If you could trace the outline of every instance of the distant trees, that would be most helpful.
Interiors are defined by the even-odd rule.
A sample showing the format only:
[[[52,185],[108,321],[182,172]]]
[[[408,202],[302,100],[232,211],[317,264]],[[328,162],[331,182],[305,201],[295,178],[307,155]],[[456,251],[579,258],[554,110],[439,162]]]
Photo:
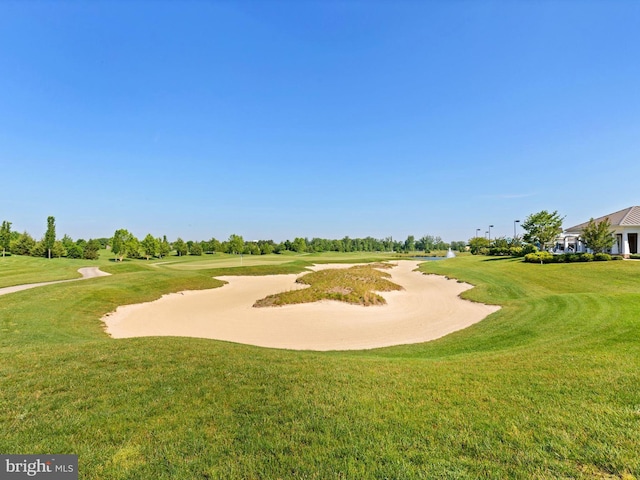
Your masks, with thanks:
[[[412,252],[416,250],[415,238],[413,235],[409,235],[405,241],[404,244],[404,251],[407,252]]]
[[[605,220],[596,223],[593,218],[590,219],[587,225],[582,231],[581,236],[586,246],[592,250],[596,254],[605,252],[612,247],[615,242],[614,231],[610,230],[611,225],[608,216]]]
[[[283,253],[287,251],[300,253],[329,252],[390,252],[443,250],[450,246],[440,238],[426,235],[417,240],[413,235],[409,235],[405,241],[394,241],[392,237],[377,239],[372,237],[354,238],[347,236],[338,239],[297,237],[277,243],[272,240],[245,241],[242,236],[235,234],[230,235],[227,241],[221,242],[214,237],[207,241],[184,240],[180,237],[171,245],[166,236],[154,238],[151,234],[147,234],[141,242],[132,233],[125,229],[117,229],[112,237],[86,240],[82,239],[75,241],[66,233],[60,241],[56,241],[56,232],[55,217],[51,216],[47,218],[47,230],[41,240],[36,242],[26,231],[21,234],[11,231],[11,222],[4,221],[0,227],[0,248],[5,256],[7,251],[17,255],[45,256],[50,258],[63,256],[76,259],[91,259],[98,258],[100,249],[110,249],[117,261],[122,261],[126,258],[139,258],[166,257],[174,248],[178,256],[212,254],[220,252],[235,254],[265,255]]]
[[[10,250],[11,234],[11,227],[12,223],[5,220],[0,227],[0,248],[2,248],[2,257],[6,257],[5,256],[6,251]]]
[[[551,213],[545,210],[529,215],[522,224],[522,228],[526,231],[524,238],[526,242],[539,245],[541,249],[546,249],[562,231],[562,225],[563,217],[560,217],[557,211]]]
[[[467,243],[464,241],[452,241],[450,245],[451,249],[454,250],[461,252],[465,251]]]

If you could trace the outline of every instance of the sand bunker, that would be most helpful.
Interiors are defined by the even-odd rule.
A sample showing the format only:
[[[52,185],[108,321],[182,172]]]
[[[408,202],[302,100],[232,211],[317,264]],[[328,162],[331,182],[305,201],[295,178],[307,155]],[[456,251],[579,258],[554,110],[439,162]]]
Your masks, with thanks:
[[[267,347],[301,350],[341,350],[364,349],[429,341],[469,326],[498,310],[499,306],[485,305],[460,299],[459,294],[473,286],[434,275],[425,275],[414,271],[419,262],[401,260],[395,268],[386,271],[392,275],[390,280],[405,288],[401,291],[380,293],[387,301],[387,305],[366,307],[331,301],[263,308],[251,307],[256,300],[274,293],[305,287],[294,282],[299,275],[235,276],[217,277],[230,283],[220,288],[201,291],[190,291],[167,295],[153,302],[119,307],[116,311],[104,317],[107,332],[115,338],[150,336],[184,336],[215,339]],[[321,265],[317,269],[337,266]]]

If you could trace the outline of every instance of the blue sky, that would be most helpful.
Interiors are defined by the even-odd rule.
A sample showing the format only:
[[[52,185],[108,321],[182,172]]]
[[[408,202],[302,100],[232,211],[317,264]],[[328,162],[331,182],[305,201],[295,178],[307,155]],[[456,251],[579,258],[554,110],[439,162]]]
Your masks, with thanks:
[[[640,1],[292,1],[141,1],[56,1],[0,2],[0,220],[13,221],[13,228],[40,237],[46,229],[46,216],[55,215],[58,233],[82,238],[109,236],[118,228],[127,228],[140,238],[149,233],[196,240],[240,234],[246,239],[292,239],[298,236],[333,238],[440,235],[446,241],[465,240],[493,224],[492,236],[513,235],[513,221],[543,209],[560,211],[569,226],[640,203]]]

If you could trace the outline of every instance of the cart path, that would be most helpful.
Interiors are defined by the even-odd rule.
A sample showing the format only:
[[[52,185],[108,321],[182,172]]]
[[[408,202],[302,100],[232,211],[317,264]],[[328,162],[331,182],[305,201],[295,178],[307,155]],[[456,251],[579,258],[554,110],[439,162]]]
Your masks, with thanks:
[[[0,295],[3,295],[37,287],[59,283],[70,282],[112,275],[108,273],[100,270],[99,267],[83,267],[78,269],[78,271],[82,276],[82,278],[35,283],[12,286],[0,288]]]

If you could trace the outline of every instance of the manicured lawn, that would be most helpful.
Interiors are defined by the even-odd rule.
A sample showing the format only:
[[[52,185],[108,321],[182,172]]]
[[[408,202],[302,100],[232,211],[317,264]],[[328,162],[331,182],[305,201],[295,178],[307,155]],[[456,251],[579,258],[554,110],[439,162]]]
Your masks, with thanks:
[[[119,304],[146,301],[171,291],[216,287],[219,283],[211,274],[228,270],[178,270],[131,262],[105,266],[114,276],[50,286],[0,297],[0,451],[8,453],[78,453],[82,479],[339,478],[640,478],[640,262],[545,265],[525,264],[517,260],[467,256],[424,264],[422,270],[465,280],[478,286],[464,293],[465,298],[503,305],[502,309],[476,325],[433,342],[358,352],[292,352],[190,338],[151,338],[112,340],[104,334],[99,318]],[[302,271],[305,262],[251,267],[246,272],[265,273],[270,268]]]

